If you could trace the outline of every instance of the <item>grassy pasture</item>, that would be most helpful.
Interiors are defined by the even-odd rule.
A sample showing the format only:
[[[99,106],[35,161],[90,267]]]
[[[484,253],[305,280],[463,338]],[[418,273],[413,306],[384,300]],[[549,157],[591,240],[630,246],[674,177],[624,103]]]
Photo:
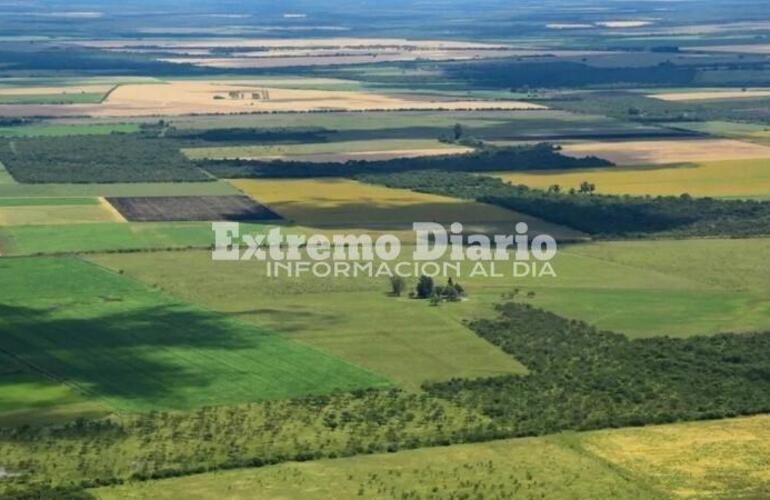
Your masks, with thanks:
[[[770,278],[763,263],[770,248],[769,240],[709,240],[622,242],[563,246],[553,263],[557,278],[469,276],[467,266],[460,281],[469,293],[469,301],[433,308],[421,301],[386,297],[389,286],[386,278],[265,278],[264,265],[257,262],[212,262],[208,251],[161,254],[118,254],[89,256],[96,262],[151,283],[162,282],[165,289],[193,303],[232,314],[256,324],[292,336],[379,371],[403,383],[413,383],[446,375],[475,375],[494,370],[492,352],[477,358],[464,343],[468,333],[461,320],[490,315],[502,295],[521,288],[521,299],[568,317],[580,318],[601,328],[625,333],[632,337],[673,336],[766,330],[770,328]],[[242,292],[242,300],[227,293],[235,283]],[[528,291],[535,291],[535,298],[523,298]],[[446,359],[454,359],[457,366],[448,365]],[[453,353],[454,358],[444,357],[443,353]],[[412,288],[417,279],[409,279]],[[404,248],[405,257],[412,249]],[[442,356],[434,357],[437,348]]]
[[[140,131],[139,123],[131,123],[96,124],[79,124],[59,125],[39,124],[10,127],[0,127],[0,137],[55,137],[85,135],[108,135],[114,133],[135,133]]]
[[[69,420],[79,417],[93,417],[100,416],[108,412],[109,408],[97,401],[90,400],[66,384],[56,382],[47,378],[25,366],[4,353],[0,353],[0,426],[11,426],[27,424],[46,423]]]
[[[543,189],[557,183],[565,190],[578,187],[582,182],[587,181],[594,183],[598,192],[612,194],[653,195],[678,195],[688,193],[693,196],[728,197],[758,197],[770,195],[770,159],[711,161],[668,165],[633,167],[617,167],[609,169],[591,169],[576,171],[561,171],[518,173],[502,173],[496,176],[510,182]]]
[[[79,104],[97,104],[101,102],[105,94],[98,92],[84,92],[82,93],[39,94],[0,95],[0,104],[23,105],[56,105]]]
[[[15,181],[8,171],[6,169],[4,165],[0,161],[0,190],[4,185],[15,184]]]
[[[3,171],[0,167],[0,198],[41,197],[94,197],[125,196],[186,196],[225,195],[238,194],[237,190],[224,181],[202,182],[158,183],[132,183],[76,184],[51,183],[39,184],[19,184],[13,183],[9,175],[11,182],[3,183]]]
[[[579,232],[528,216],[497,207],[476,202],[373,185],[345,179],[326,179],[278,180],[237,180],[231,181],[234,186],[288,220],[307,226],[331,228],[343,228],[350,227],[382,229],[411,229],[412,222],[461,222],[469,228],[476,227],[487,232],[496,230],[511,232],[516,223],[522,221],[527,222],[533,231],[549,233],[555,237],[574,238],[582,236]]]
[[[4,285],[0,293],[0,302],[3,313],[0,317],[0,347],[24,363],[66,382],[80,391],[120,411],[135,412],[166,409],[188,409],[206,405],[230,404],[387,385],[384,378],[281,336],[275,335],[238,320],[206,311],[178,301],[134,281],[74,258],[13,258],[0,262],[0,272]]]
[[[57,197],[59,198],[34,197],[29,198],[0,198],[0,207],[13,207],[36,206],[67,206],[71,205],[76,206],[89,206],[98,205],[102,202],[97,198]]]
[[[701,498],[766,498],[770,493],[770,416],[762,416],[705,422],[697,422],[633,429],[625,429],[595,432],[583,436],[581,441],[586,450],[599,458],[607,461],[640,478],[657,489],[676,497]]]
[[[705,122],[679,122],[668,124],[672,128],[688,130],[716,136],[734,138],[766,145],[770,145],[770,128],[766,125],[751,123],[719,121],[707,121]]]
[[[151,223],[88,223],[84,224],[9,226],[0,227],[0,252],[6,255],[22,255],[90,252],[180,249],[189,247],[208,248],[213,243],[213,235],[210,222],[175,222]],[[248,224],[244,226],[244,231],[258,231],[261,226]]]
[[[100,500],[154,498],[161,500],[221,498],[236,500],[253,498],[255,490],[270,498],[297,499],[310,497],[320,499],[355,498],[455,498],[466,494],[470,498],[614,498],[643,499],[660,498],[652,490],[613,469],[605,463],[564,444],[558,437],[550,438],[507,440],[476,444],[414,450],[395,453],[301,463],[289,463],[257,469],[244,469],[90,490]]]
[[[765,498],[768,494],[768,469],[770,416],[742,418],[580,433],[423,449],[360,457],[276,465],[262,468],[241,469],[90,490],[96,497],[103,500],[152,498],[174,500],[218,497],[235,500],[251,498],[256,490],[272,497],[289,498],[389,497],[396,498],[409,494],[441,497],[456,493],[481,494],[493,498],[693,498]]]
[[[10,205],[7,200],[20,200],[17,198],[0,198],[0,225],[4,226],[25,225],[47,225],[116,222],[121,222],[125,220],[103,200],[99,199],[94,203],[77,203],[83,199],[28,198],[21,204],[17,201],[12,201]]]
[[[375,139],[416,139],[433,140],[442,135],[450,135],[456,122],[462,125],[466,135],[488,140],[542,140],[546,138],[593,138],[637,136],[650,137],[669,136],[677,132],[642,124],[620,121],[596,115],[588,115],[552,110],[539,110],[522,113],[514,113],[503,111],[412,111],[380,113],[375,121],[364,113],[347,113],[343,112],[327,113],[259,115],[258,122],[251,116],[216,116],[178,117],[174,121],[178,128],[195,129],[241,127],[288,128],[292,127],[323,128],[336,131],[329,138],[334,141],[355,141]]]
[[[120,270],[145,282],[160,283],[164,289],[187,300],[286,335],[380,373],[408,388],[416,388],[425,381],[445,380],[454,377],[477,377],[524,372],[523,367],[509,356],[476,336],[460,323],[460,319],[421,301],[388,297],[387,280],[364,277],[353,279],[327,279],[308,276],[300,279],[267,277],[262,264],[255,261],[243,262],[212,261],[209,251],[190,251],[158,254],[125,254],[93,255],[88,258],[102,266]],[[184,272],[185,276],[176,276],[183,269],[196,269],[196,273]]]

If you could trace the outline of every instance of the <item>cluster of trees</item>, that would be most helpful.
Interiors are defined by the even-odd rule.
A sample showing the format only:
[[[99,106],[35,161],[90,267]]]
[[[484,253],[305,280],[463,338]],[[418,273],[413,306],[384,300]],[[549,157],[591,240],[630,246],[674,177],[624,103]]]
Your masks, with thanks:
[[[274,178],[335,177],[347,177],[366,174],[407,172],[417,170],[432,170],[474,172],[529,170],[572,169],[612,166],[612,162],[592,156],[577,158],[561,155],[558,147],[547,143],[504,148],[486,147],[467,154],[391,159],[392,160],[333,162],[322,163],[297,161],[217,160],[205,160],[200,163],[206,170],[219,177],[232,178],[239,177]]]
[[[0,160],[17,182],[30,183],[95,183],[126,182],[190,181],[211,181],[212,179],[181,153],[177,144],[163,139],[147,137],[141,134],[112,134],[101,136],[78,136],[10,139],[0,142]]]
[[[477,334],[511,354],[527,366],[530,372],[527,377],[512,376],[473,380],[457,380],[425,386],[429,393],[467,408],[479,411],[515,435],[531,435],[555,432],[566,429],[581,430],[725,417],[770,411],[770,369],[765,354],[770,347],[770,333],[705,336],[676,339],[665,337],[631,340],[621,334],[599,331],[584,322],[566,319],[523,303],[509,303],[499,307],[500,318],[474,321],[470,326]]]
[[[770,226],[770,202],[745,200],[726,200],[707,198],[694,198],[686,194],[678,197],[648,197],[571,193],[552,189],[548,191],[532,189],[522,185],[513,185],[496,178],[457,172],[419,171],[393,174],[359,176],[358,179],[391,187],[475,200],[500,206],[574,228],[596,236],[631,237],[653,233],[684,236],[729,236],[736,237],[768,234]],[[586,182],[585,192],[593,192],[591,184]]]
[[[446,285],[436,285],[433,278],[425,275],[421,275],[413,292],[410,292],[409,297],[417,299],[425,299],[430,300],[431,305],[438,305],[443,302],[456,302],[467,296],[464,287],[450,277],[448,279]],[[390,279],[391,289],[391,295],[397,297],[401,297],[408,287],[406,280],[400,276],[394,276]]]
[[[23,118],[0,118],[0,127],[5,127],[22,126],[31,123],[31,120]]]

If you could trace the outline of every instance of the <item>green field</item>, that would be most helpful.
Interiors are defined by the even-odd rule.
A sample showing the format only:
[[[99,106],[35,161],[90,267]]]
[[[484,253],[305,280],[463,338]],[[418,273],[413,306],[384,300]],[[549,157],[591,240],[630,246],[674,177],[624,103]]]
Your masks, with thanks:
[[[453,377],[478,377],[524,372],[523,367],[509,356],[476,336],[455,317],[441,309],[429,307],[424,301],[388,297],[387,278],[329,279],[310,277],[301,279],[265,277],[265,266],[257,262],[234,262],[212,261],[210,252],[192,251],[150,255],[138,254],[93,255],[93,261],[148,282],[161,283],[164,289],[194,303],[235,316],[265,328],[281,333],[385,375],[406,387],[415,388],[427,381],[446,380]],[[182,269],[197,269],[194,274]],[[234,289],[240,290],[238,294],[230,293]]]
[[[72,197],[147,196],[187,196],[240,194],[231,185],[223,181],[204,182],[154,183],[118,183],[96,184],[59,184],[55,183],[35,184],[18,184],[11,182],[3,182],[3,170],[0,170],[0,198],[39,197]]]
[[[416,498],[534,498],[574,499],[579,498],[632,498],[647,499],[679,497],[712,498],[765,498],[768,493],[768,415],[745,418],[579,433],[569,433],[539,438],[516,439],[409,451],[360,457],[297,463],[196,475],[90,490],[98,499],[157,499],[161,500],[223,498],[234,500],[253,498],[255,490],[270,497],[291,499],[308,497],[330,499],[343,497]]]
[[[97,401],[91,400],[68,385],[48,379],[3,353],[0,353],[0,426],[11,426],[27,424],[48,423],[69,420],[80,417],[94,417],[101,416],[108,412],[109,408]]]
[[[5,185],[11,184],[15,184],[15,181],[8,171],[6,170],[4,165],[0,161],[0,189]]]
[[[129,499],[155,499],[162,500],[226,498],[230,500],[252,499],[257,491],[266,498],[298,499],[381,498],[519,498],[524,499],[547,498],[601,498],[654,499],[663,497],[643,484],[616,470],[610,465],[572,447],[567,439],[557,437],[511,440],[445,447],[333,460],[321,460],[305,463],[290,463],[257,469],[245,469],[92,490],[98,499],[106,500]]]
[[[98,198],[88,198],[66,197],[53,198],[39,197],[32,197],[28,198],[0,198],[0,207],[12,207],[35,206],[65,206],[72,205],[76,206],[91,205],[99,205],[100,202]]]
[[[74,104],[99,104],[104,98],[105,93],[99,92],[83,92],[79,93],[40,94],[10,95],[0,95],[0,104],[5,105],[9,104],[18,105],[45,105]]]
[[[0,206],[0,227],[35,225],[51,225],[119,222],[124,219],[104,203],[93,205],[84,205],[69,203],[61,205],[48,204]]]
[[[308,278],[254,279],[264,274],[264,266],[256,262],[212,262],[208,252],[186,252],[163,255],[109,255],[92,257],[96,262],[127,273],[147,282],[162,281],[165,288],[192,302],[217,310],[235,313],[251,322],[291,335],[339,355],[373,367],[400,381],[418,381],[459,369],[436,359],[436,368],[429,370],[431,363],[413,363],[415,372],[402,373],[412,357],[427,358],[437,344],[427,337],[423,353],[417,354],[419,338],[413,334],[415,323],[430,331],[444,332],[447,341],[440,345],[440,351],[460,350],[463,354],[456,358],[461,371],[466,376],[492,371],[496,367],[479,356],[479,362],[460,361],[470,355],[467,346],[453,347],[467,333],[460,321],[489,315],[501,296],[517,288],[536,295],[527,301],[567,317],[582,319],[599,327],[638,337],[665,335],[684,336],[732,331],[740,332],[770,329],[770,276],[763,262],[770,251],[770,239],[744,240],[700,240],[598,243],[562,247],[554,262],[557,278],[541,277],[467,277],[460,279],[470,295],[467,301],[434,309],[419,301],[386,298],[388,280],[363,278],[326,280]],[[242,299],[229,295],[226,290],[234,283],[247,292]],[[389,338],[403,339],[403,353]],[[197,273],[183,272],[195,268]]]
[[[487,140],[525,139],[530,138],[535,140],[553,136],[601,137],[632,134],[671,135],[673,131],[652,126],[622,121],[596,115],[586,115],[554,110],[537,110],[524,113],[514,113],[502,111],[445,111],[397,112],[379,113],[375,120],[365,113],[348,112],[297,114],[272,114],[260,116],[258,124],[259,128],[322,128],[335,131],[328,137],[334,141],[349,141],[379,139],[423,139],[434,140],[443,135],[451,135],[454,124],[461,123],[466,135]],[[180,129],[205,129],[255,126],[255,120],[248,116],[202,116],[193,118],[181,117],[174,120],[175,126]]]
[[[140,131],[140,126],[136,123],[116,123],[114,124],[82,124],[56,125],[40,124],[9,127],[0,127],[0,137],[55,137],[81,135],[106,135],[114,133],[135,133]]]
[[[213,313],[176,300],[155,289],[74,258],[13,258],[0,261],[0,274],[4,285],[0,291],[0,348],[25,364],[61,380],[118,411],[136,412],[165,409],[187,409],[209,405],[230,404],[387,385],[385,378],[233,318]]]
[[[161,223],[96,223],[59,225],[7,226],[0,227],[0,252],[6,255],[24,255],[92,252],[180,249],[190,247],[205,248],[212,246],[213,236],[210,223],[202,222],[165,222]],[[244,230],[257,231],[261,226],[248,224]]]

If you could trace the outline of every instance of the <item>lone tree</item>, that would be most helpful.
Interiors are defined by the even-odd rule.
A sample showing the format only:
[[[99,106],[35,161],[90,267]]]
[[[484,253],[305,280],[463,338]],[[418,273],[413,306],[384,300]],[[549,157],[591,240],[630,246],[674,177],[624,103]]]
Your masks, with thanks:
[[[587,181],[583,181],[580,185],[579,190],[580,193],[589,194],[593,193],[596,189],[596,185]]]
[[[428,276],[421,275],[419,279],[418,283],[416,287],[416,292],[417,298],[424,299],[431,298],[434,294],[434,282],[432,278]]]
[[[400,276],[394,276],[390,278],[391,290],[392,296],[400,297],[406,288],[406,282],[404,278]]]
[[[457,123],[456,123],[453,128],[453,136],[455,141],[457,141],[461,139],[463,135],[463,128],[461,124]]]

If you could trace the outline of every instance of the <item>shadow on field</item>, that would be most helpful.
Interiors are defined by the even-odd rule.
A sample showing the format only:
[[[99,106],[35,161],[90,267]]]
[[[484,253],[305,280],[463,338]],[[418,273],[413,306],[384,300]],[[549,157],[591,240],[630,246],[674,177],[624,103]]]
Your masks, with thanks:
[[[63,308],[36,309],[0,304],[0,349],[11,354],[13,358],[53,379],[63,381],[89,394],[103,397],[116,409],[130,411],[152,408],[183,408],[216,402],[217,393],[211,394],[213,385],[221,386],[223,381],[234,381],[228,388],[235,388],[258,364],[265,348],[275,344],[274,336],[261,334],[258,330],[205,311],[175,304],[153,307],[139,307],[84,319],[66,318],[67,310]]]

